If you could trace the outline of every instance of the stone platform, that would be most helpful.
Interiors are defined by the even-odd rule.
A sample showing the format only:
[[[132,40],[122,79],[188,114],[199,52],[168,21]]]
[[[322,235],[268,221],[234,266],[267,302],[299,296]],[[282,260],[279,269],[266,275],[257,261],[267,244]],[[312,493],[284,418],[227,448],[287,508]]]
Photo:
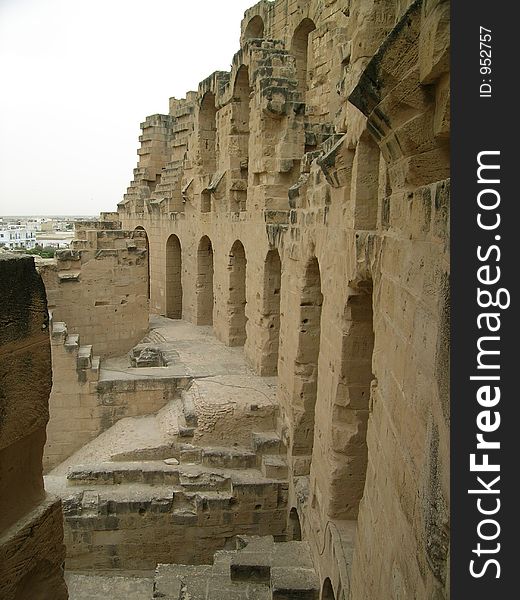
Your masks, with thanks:
[[[169,401],[154,414],[122,418],[50,472],[45,478],[46,488],[63,499],[68,570],[78,571],[125,571],[139,569],[154,569],[157,563],[209,564],[216,550],[234,546],[236,535],[272,535],[285,541],[288,492],[286,450],[276,430],[275,378],[258,378],[246,367],[241,349],[227,348],[208,334],[207,328],[159,317],[152,317],[150,330],[141,344],[152,344],[168,357],[166,367],[132,367],[128,356],[104,361],[101,367],[99,386],[121,385],[128,381],[136,385],[148,378],[173,383]]]

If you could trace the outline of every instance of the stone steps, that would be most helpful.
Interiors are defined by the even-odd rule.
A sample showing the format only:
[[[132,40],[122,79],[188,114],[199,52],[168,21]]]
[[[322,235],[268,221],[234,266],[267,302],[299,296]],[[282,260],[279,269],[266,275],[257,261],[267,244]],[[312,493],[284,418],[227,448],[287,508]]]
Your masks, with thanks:
[[[53,344],[62,344],[67,352],[74,355],[76,360],[76,368],[78,380],[83,381],[98,381],[100,370],[100,356],[93,356],[92,345],[80,345],[80,334],[68,334],[66,322],[53,321],[52,310],[49,314],[51,337]]]
[[[180,481],[178,468],[158,461],[140,461],[138,462],[110,462],[87,466],[78,465],[72,468],[67,475],[67,485],[116,485],[124,483],[134,483],[178,485]]]
[[[256,467],[256,454],[252,451],[244,448],[224,447],[210,447],[202,449],[202,464],[208,466],[219,468],[240,469],[248,469]]]
[[[271,454],[280,454],[285,450],[280,438],[276,432],[272,431],[268,431],[266,432],[253,432],[251,438],[252,438],[251,443],[253,451],[258,455]]]
[[[86,465],[77,465],[70,467],[66,477],[66,485],[70,487],[117,486],[124,484],[138,484],[175,486],[193,491],[230,491],[233,485],[247,485],[247,483],[260,486],[273,481],[286,479],[277,469],[283,468],[287,469],[287,465],[282,457],[263,457],[271,461],[280,461],[270,465],[273,474],[269,474],[269,468],[260,470],[253,466],[248,467],[242,464],[237,467],[224,463],[217,467],[213,464],[188,462],[183,462],[173,457],[164,461],[145,460],[133,461],[117,461]],[[213,458],[220,455],[214,454],[209,454]]]
[[[198,600],[319,600],[319,580],[314,569],[308,544],[304,542],[288,542],[276,543],[272,536],[236,536],[236,550],[217,551],[214,555],[213,565],[192,565],[158,564],[155,572],[153,590],[153,599],[176,600],[189,598]]]
[[[127,574],[121,574],[116,576],[97,573],[93,574],[70,572],[66,572],[65,575],[69,596],[69,600],[109,600],[149,600],[153,592],[153,577],[147,574],[146,576],[139,576]]]
[[[288,478],[288,465],[287,460],[284,456],[267,455],[262,456],[261,471],[266,478],[284,480]]]
[[[226,548],[235,536],[247,534],[259,535],[272,534],[278,539],[285,539],[286,531],[288,486],[287,482],[264,477],[258,469],[217,469],[200,464],[168,465],[157,461],[127,463],[113,463],[71,468],[68,478],[63,475],[47,475],[45,481],[47,490],[63,499],[65,541],[67,548],[67,568],[74,570],[125,570],[141,568],[152,569],[159,563],[208,564],[216,550]]]

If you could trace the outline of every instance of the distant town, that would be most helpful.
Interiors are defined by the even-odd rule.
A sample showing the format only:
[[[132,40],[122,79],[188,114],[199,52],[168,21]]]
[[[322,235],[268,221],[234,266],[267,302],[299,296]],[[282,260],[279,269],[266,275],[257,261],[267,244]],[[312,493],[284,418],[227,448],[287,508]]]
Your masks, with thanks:
[[[17,251],[51,257],[57,249],[68,248],[74,236],[74,221],[90,220],[96,217],[86,216],[72,216],[0,216],[0,250]]]

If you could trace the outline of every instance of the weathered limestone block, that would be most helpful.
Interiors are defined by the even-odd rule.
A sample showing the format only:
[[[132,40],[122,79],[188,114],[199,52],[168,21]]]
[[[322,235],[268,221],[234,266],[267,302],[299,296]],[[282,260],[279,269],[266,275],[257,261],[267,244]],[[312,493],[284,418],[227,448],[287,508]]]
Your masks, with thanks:
[[[64,556],[61,502],[45,494],[42,473],[42,457],[48,413],[48,401],[51,385],[49,322],[45,292],[42,280],[36,271],[33,258],[0,254],[0,292],[2,299],[0,314],[0,596],[8,600],[21,598],[56,599],[60,600],[68,597],[61,568]]]
[[[43,498],[43,481],[41,475],[41,454],[45,437],[45,428],[48,418],[48,401],[51,385],[50,352],[47,308],[44,288],[41,279],[35,270],[33,258],[0,255],[0,287],[3,300],[0,315],[0,466],[2,477],[2,494],[0,498],[0,529],[10,525]]]
[[[422,23],[419,47],[419,55],[420,77],[421,83],[426,84],[434,82],[441,75],[449,71],[450,49],[450,4],[448,0],[425,0],[422,6]]]
[[[63,565],[65,558],[65,549],[63,545],[63,521],[61,500],[47,495],[44,500],[5,531],[0,533],[0,597],[4,600],[66,600],[68,595],[63,575]]]

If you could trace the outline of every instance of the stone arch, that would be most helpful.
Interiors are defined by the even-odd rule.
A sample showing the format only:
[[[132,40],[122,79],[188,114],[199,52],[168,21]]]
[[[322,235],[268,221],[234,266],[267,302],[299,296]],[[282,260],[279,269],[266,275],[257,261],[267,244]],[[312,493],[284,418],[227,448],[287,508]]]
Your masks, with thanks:
[[[246,269],[247,261],[243,244],[240,240],[236,240],[233,244],[229,256],[228,270],[229,272],[229,291],[227,307],[228,307],[228,330],[227,343],[231,346],[244,346],[246,339],[246,326],[247,318],[245,313],[246,301]]]
[[[309,75],[313,67],[313,57],[312,48],[309,48],[309,34],[317,28],[313,20],[309,18],[304,18],[299,24],[294,31],[291,42],[291,53],[295,59],[298,84],[298,89],[304,99],[309,86]]]
[[[321,600],[335,600],[335,596],[334,592],[330,578],[327,577],[324,581],[323,583],[321,596]]]
[[[196,325],[213,325],[213,320],[214,295],[213,286],[213,276],[214,270],[213,249],[211,241],[208,236],[203,236],[199,243],[197,253],[196,303]]]
[[[244,40],[255,39],[263,38],[265,29],[264,22],[261,16],[255,15],[248,23],[244,31]]]
[[[217,133],[216,120],[216,109],[215,96],[213,92],[207,91],[203,96],[200,106],[198,119],[199,139],[200,163],[203,173],[208,174],[213,174],[216,169],[216,137]]]
[[[145,234],[146,247],[146,251],[147,257],[146,257],[148,268],[147,270],[148,276],[147,295],[149,301],[151,297],[151,284],[150,261],[151,263],[150,256],[150,249],[149,238],[147,233],[143,226],[140,226],[135,227],[135,231],[143,231]]]
[[[173,319],[182,319],[182,256],[180,240],[174,233],[168,237],[166,248],[166,316]]]
[[[232,139],[230,146],[232,154],[231,158],[231,168],[234,174],[234,178],[243,182],[242,186],[233,186],[238,189],[231,190],[231,211],[242,211],[246,209],[249,153],[250,125],[250,98],[252,89],[250,85],[249,70],[246,65],[241,65],[236,73],[233,90],[233,124],[231,132]]]
[[[294,507],[292,507],[289,513],[288,524],[287,541],[302,541],[302,535],[301,524],[297,509]]]
[[[206,213],[211,212],[212,208],[211,193],[208,189],[205,189],[201,191],[201,200],[200,209],[202,213]]]
[[[263,300],[262,319],[265,324],[266,339],[263,345],[263,354],[265,358],[262,364],[261,375],[277,375],[279,348],[280,326],[281,273],[281,261],[279,253],[277,249],[270,249],[266,256],[264,270]]]
[[[293,455],[312,456],[314,436],[315,408],[317,398],[318,380],[318,361],[320,348],[321,328],[321,314],[323,298],[321,290],[321,277],[319,264],[316,257],[312,257],[306,264],[300,296],[300,319],[295,366],[294,412],[295,424],[293,435],[292,450]]]
[[[337,390],[332,413],[332,437],[333,447],[331,457],[334,467],[332,471],[335,475],[332,481],[329,510],[330,518],[345,519],[356,519],[364,490],[366,477],[368,453],[367,442],[367,427],[370,408],[371,389],[374,378],[372,367],[374,344],[373,306],[372,281],[365,281],[349,288],[349,294],[345,307],[342,332],[341,362]]]

